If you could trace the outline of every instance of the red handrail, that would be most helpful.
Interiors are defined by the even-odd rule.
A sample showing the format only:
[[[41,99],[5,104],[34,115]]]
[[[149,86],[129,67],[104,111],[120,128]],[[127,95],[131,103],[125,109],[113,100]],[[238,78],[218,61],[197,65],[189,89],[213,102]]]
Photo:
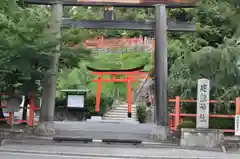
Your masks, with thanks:
[[[39,122],[38,121],[34,121],[34,112],[40,108],[38,108],[36,107],[34,103],[35,103],[34,100],[33,96],[30,96],[29,107],[29,118],[26,120],[16,120],[14,121],[20,123],[27,122],[28,124],[28,126],[33,126],[35,122]],[[10,124],[12,124],[12,114],[11,112],[7,113],[10,115],[6,118],[0,118],[0,121],[6,121]],[[1,106],[0,104],[0,108],[7,108],[7,106]],[[5,95],[7,94],[1,93],[0,92],[0,96]]]
[[[169,99],[169,102],[174,103],[175,103],[174,112],[170,113],[169,116],[169,125],[170,129],[176,131],[178,126],[181,122],[181,117],[195,117],[198,115],[196,114],[191,114],[181,113],[181,103],[196,103],[197,101],[198,100],[188,99],[180,99],[180,96],[176,96],[176,98],[174,99]],[[236,115],[240,115],[240,97],[237,97],[235,101],[231,101],[215,100],[209,100],[210,103],[215,103],[219,104],[224,103],[231,103],[235,104],[236,108],[235,106],[236,111],[234,116],[233,114],[226,114],[228,115],[222,114],[209,114],[209,117],[214,118],[235,118],[235,114]],[[224,132],[234,132],[234,130],[229,129],[225,129]]]

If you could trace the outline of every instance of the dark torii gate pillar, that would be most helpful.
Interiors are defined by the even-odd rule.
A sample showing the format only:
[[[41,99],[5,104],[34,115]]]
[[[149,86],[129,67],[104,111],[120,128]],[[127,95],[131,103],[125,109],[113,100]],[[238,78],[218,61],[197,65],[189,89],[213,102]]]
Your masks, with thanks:
[[[168,47],[167,38],[167,23],[166,6],[164,5],[156,5],[155,8],[155,43],[154,60],[154,64],[155,84],[155,114],[155,123],[160,126],[168,126],[168,94],[167,96],[168,88],[168,60],[167,45]]]

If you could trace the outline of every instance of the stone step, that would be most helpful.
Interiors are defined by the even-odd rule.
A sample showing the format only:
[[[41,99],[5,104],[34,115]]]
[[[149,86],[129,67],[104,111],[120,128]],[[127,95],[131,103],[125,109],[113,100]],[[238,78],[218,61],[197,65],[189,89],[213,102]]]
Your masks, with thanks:
[[[104,117],[113,118],[128,118],[128,116],[126,114],[122,115],[110,114],[109,115],[105,115]],[[137,116],[136,115],[132,115],[133,118],[137,118]]]
[[[123,115],[128,114],[128,111],[110,111],[106,113],[105,114],[105,115],[112,114],[116,114]],[[133,114],[138,114],[135,112],[130,112]]]
[[[110,113],[103,116],[106,117],[126,117],[127,119],[127,114],[116,114],[112,113],[114,114]],[[138,116],[136,114],[132,114],[133,118],[134,117]]]
[[[127,113],[128,109],[129,108],[115,108],[110,110],[111,111],[126,111]],[[132,108],[131,111],[133,112],[137,112],[135,111],[137,110]]]
[[[110,109],[113,110],[120,110],[118,111],[124,110],[128,110],[128,107],[117,107]],[[136,111],[138,109],[134,108],[131,108],[132,111]]]
[[[112,117],[106,116],[102,118],[105,120],[124,120],[128,118],[126,117],[119,117],[115,116],[117,117],[110,116]],[[132,117],[134,120],[138,120],[136,118]]]
[[[113,107],[126,107],[127,109],[128,105],[113,105]],[[136,108],[138,106],[134,105],[131,105],[132,108]]]
[[[129,113],[126,111],[119,112],[117,111],[111,111],[109,113],[108,111],[105,115],[111,114],[115,114],[124,115]],[[133,112],[131,113],[136,115],[138,113],[135,112]]]
[[[113,111],[124,112],[128,112],[128,109],[126,108],[112,108],[114,109],[110,109],[109,111]],[[136,112],[136,109],[131,109],[131,112]]]
[[[114,117],[110,117],[107,116],[102,118],[104,120],[114,120],[112,121],[117,120],[128,120],[128,117],[116,117],[118,116]],[[137,118],[135,117],[130,118],[135,121],[137,121]]]
[[[122,111],[114,110],[111,110],[105,114],[127,114],[128,111]],[[137,112],[136,111],[132,111],[132,114],[137,114]]]
[[[128,118],[127,114],[119,114],[121,115],[117,114],[106,114],[108,115],[104,115],[104,117],[117,117]],[[132,117],[137,117],[136,114],[132,114]]]

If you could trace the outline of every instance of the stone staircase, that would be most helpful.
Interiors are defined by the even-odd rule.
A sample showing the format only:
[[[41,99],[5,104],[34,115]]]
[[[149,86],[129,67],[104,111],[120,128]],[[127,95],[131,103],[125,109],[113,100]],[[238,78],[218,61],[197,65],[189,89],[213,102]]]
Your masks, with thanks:
[[[128,112],[128,108],[127,104],[120,104],[118,105],[114,105],[112,109],[111,109],[104,115],[103,119],[106,120],[123,120],[128,119],[127,112]],[[132,104],[132,120],[133,118],[136,122],[137,121],[136,112],[136,105]]]

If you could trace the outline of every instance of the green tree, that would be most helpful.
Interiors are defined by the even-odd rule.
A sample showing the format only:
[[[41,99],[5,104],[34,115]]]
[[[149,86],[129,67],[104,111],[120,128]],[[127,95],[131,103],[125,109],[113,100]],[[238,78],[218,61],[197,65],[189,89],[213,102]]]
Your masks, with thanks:
[[[79,61],[83,58],[90,55],[90,51],[85,50],[81,47],[75,48],[69,48],[69,44],[63,39],[56,39],[48,29],[50,17],[50,12],[46,9],[34,6],[27,8],[23,8],[18,5],[15,0],[4,0],[0,8],[0,59],[1,73],[0,77],[1,81],[0,86],[0,92],[16,93],[18,92],[26,94],[31,93],[40,93],[43,85],[43,79],[50,66],[52,58],[55,52],[56,45],[63,41],[61,48],[61,52],[59,69],[70,68],[78,66]]]

